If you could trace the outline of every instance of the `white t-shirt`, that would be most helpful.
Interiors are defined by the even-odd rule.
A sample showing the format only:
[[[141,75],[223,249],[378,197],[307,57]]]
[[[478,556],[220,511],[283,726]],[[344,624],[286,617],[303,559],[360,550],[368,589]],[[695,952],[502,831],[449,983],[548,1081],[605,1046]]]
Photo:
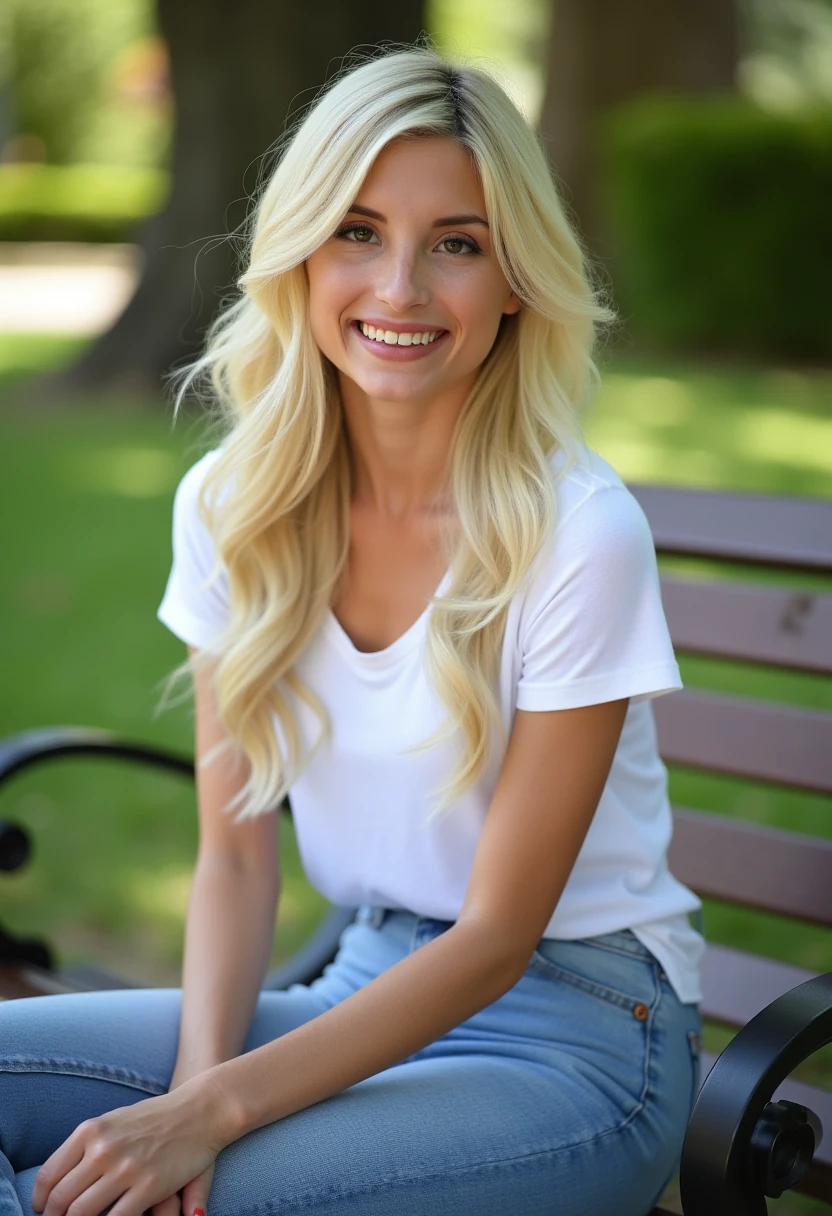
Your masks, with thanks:
[[[681,1001],[700,1001],[699,966],[705,943],[687,919],[701,901],[669,873],[665,857],[672,827],[665,767],[659,756],[650,698],[682,687],[661,601],[655,551],[649,525],[639,505],[614,469],[595,452],[584,447],[579,462],[558,481],[558,524],[508,610],[499,678],[499,706],[508,737],[516,708],[532,711],[563,709],[630,697],[623,730],[596,813],[544,937],[566,939],[589,937],[628,928],[659,960]],[[461,909],[476,847],[505,752],[499,744],[479,781],[440,819],[425,823],[432,804],[427,796],[449,775],[458,739],[415,754],[404,751],[425,738],[445,718],[445,707],[428,681],[422,659],[429,608],[404,634],[382,652],[357,651],[331,611],[296,666],[299,676],[322,698],[330,717],[331,735],[289,790],[298,844],[307,879],[331,902],[348,906],[366,904],[405,908],[428,917],[455,921]],[[197,514],[198,489],[216,453],[211,451],[186,473],[175,495],[173,535],[173,564],[158,616],[179,638],[193,646],[207,649],[228,617],[226,576],[203,586],[214,566],[213,540]],[[318,718],[301,702],[295,703],[305,745],[319,738]],[[442,595],[451,581],[447,572],[436,594]],[[564,461],[560,451],[552,459],[553,470]]]

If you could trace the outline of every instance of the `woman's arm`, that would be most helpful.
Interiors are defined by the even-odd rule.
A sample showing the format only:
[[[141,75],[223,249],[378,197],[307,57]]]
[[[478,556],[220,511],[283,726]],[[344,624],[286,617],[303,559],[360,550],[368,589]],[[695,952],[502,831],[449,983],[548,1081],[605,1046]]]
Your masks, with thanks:
[[[248,774],[247,764],[223,757],[204,768],[198,766],[199,847],[189,901],[184,942],[182,1013],[178,1053],[171,1088],[210,1067],[239,1054],[250,1025],[271,952],[280,887],[277,813],[268,813],[237,825],[221,808],[240,789]],[[196,710],[196,754],[198,761],[227,736],[219,720],[209,670],[204,669],[194,677]]]
[[[185,1216],[206,1205],[191,1180],[207,1177],[221,1148],[250,1131],[305,1108],[401,1061],[491,1003],[519,980],[563,890],[600,799],[624,720],[627,699],[576,709],[517,713],[501,775],[483,827],[460,916],[449,929],[316,1018],[254,1050],[204,1070],[169,1093],[84,1121],[39,1170],[31,1205],[46,1216],[65,1216],[68,1210],[96,1216],[112,1205],[111,1216],[138,1216],[161,1201],[175,1213],[176,1193],[181,1187]],[[240,1038],[242,1002],[225,994],[224,1016],[191,1007],[190,1024],[198,1038],[202,1061],[219,1048],[226,1051]],[[211,971],[206,963],[196,963],[198,982]],[[234,964],[224,961],[225,975],[234,978]],[[210,977],[201,996],[214,990]]]
[[[627,698],[599,705],[545,712],[517,712],[508,750],[477,848],[460,917],[449,930],[406,957],[340,1003],[309,1022],[254,1051],[210,1070],[194,1083],[193,1098],[201,1097],[221,1121],[216,1132],[224,1143],[321,1100],[396,1063],[424,1047],[500,997],[520,979],[560,897],[600,800],[625,718]]]

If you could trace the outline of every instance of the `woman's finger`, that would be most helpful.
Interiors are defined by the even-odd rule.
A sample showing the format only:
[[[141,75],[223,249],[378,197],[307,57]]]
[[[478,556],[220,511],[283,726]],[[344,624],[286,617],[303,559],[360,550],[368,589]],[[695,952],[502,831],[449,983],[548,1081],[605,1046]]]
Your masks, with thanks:
[[[118,1201],[128,1190],[128,1183],[124,1180],[120,1180],[116,1174],[108,1173],[86,1188],[74,1202],[71,1211],[71,1216],[99,1216]],[[51,1216],[47,1209],[45,1216]]]
[[[178,1193],[155,1204],[151,1210],[153,1216],[179,1216],[183,1209],[182,1201]]]
[[[85,1139],[90,1127],[86,1122],[79,1125],[75,1130],[47,1160],[41,1167],[36,1177],[31,1199],[33,1210],[42,1213],[56,1185],[60,1181],[82,1161],[85,1153]]]
[[[89,1154],[53,1188],[45,1207],[43,1216],[63,1216],[72,1206],[72,1216],[97,1216],[106,1208],[117,1201],[129,1185],[127,1180],[97,1162],[95,1154]]]
[[[73,1216],[92,1216],[91,1212],[78,1203],[80,1197],[97,1184],[105,1175],[105,1169],[93,1160],[89,1155],[85,1155],[81,1162],[60,1179],[50,1192],[43,1211],[43,1216],[64,1216],[74,1202]]]
[[[186,1185],[182,1192],[182,1216],[205,1216],[209,1213],[208,1200],[215,1167],[213,1162],[205,1171]]]

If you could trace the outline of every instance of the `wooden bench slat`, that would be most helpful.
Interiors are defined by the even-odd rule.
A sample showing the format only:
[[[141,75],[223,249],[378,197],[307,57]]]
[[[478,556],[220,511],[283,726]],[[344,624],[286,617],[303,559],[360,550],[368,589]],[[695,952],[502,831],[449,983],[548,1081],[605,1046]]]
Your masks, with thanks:
[[[832,842],[717,815],[673,806],[673,836],[668,854],[669,867],[676,877],[699,894],[826,926],[832,926]]]
[[[664,760],[785,786],[825,793],[832,792],[832,713],[752,699],[686,689],[655,699],[653,705],[660,752]]]
[[[802,968],[714,943],[708,943],[701,970],[703,997],[701,1008],[704,1017],[735,1027],[741,1027],[769,1004],[795,987],[813,978],[815,973]]]
[[[832,1203],[832,1124],[832,1093],[793,1079],[789,1077],[775,1092],[772,1100],[788,1100],[804,1106],[813,1111],[820,1119],[824,1133],[821,1143],[815,1151],[811,1169],[796,1189]],[[701,1081],[704,1081],[718,1057],[711,1053],[703,1052],[701,1056]]]
[[[79,990],[71,982],[61,978],[58,974],[33,966],[17,966],[5,965],[0,967],[0,1000],[22,998],[71,992]]]
[[[628,487],[638,500],[648,519],[657,551],[670,554],[697,556],[748,563],[779,566],[795,570],[832,571],[832,501],[731,492],[691,490],[628,482]]]
[[[662,599],[674,646],[678,650],[769,664],[811,672],[832,672],[832,595],[781,588],[722,583],[704,583],[662,575],[661,580]]]

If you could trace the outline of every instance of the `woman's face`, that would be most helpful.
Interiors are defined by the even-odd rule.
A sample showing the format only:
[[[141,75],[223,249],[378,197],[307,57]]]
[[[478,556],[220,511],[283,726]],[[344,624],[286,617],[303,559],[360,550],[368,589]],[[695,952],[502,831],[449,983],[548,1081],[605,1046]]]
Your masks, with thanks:
[[[310,324],[317,345],[344,377],[373,399],[404,403],[429,400],[455,389],[467,394],[496,337],[501,317],[520,309],[498,264],[490,238],[482,188],[468,151],[451,138],[428,137],[391,142],[379,155],[338,229],[306,262],[310,294]]]

